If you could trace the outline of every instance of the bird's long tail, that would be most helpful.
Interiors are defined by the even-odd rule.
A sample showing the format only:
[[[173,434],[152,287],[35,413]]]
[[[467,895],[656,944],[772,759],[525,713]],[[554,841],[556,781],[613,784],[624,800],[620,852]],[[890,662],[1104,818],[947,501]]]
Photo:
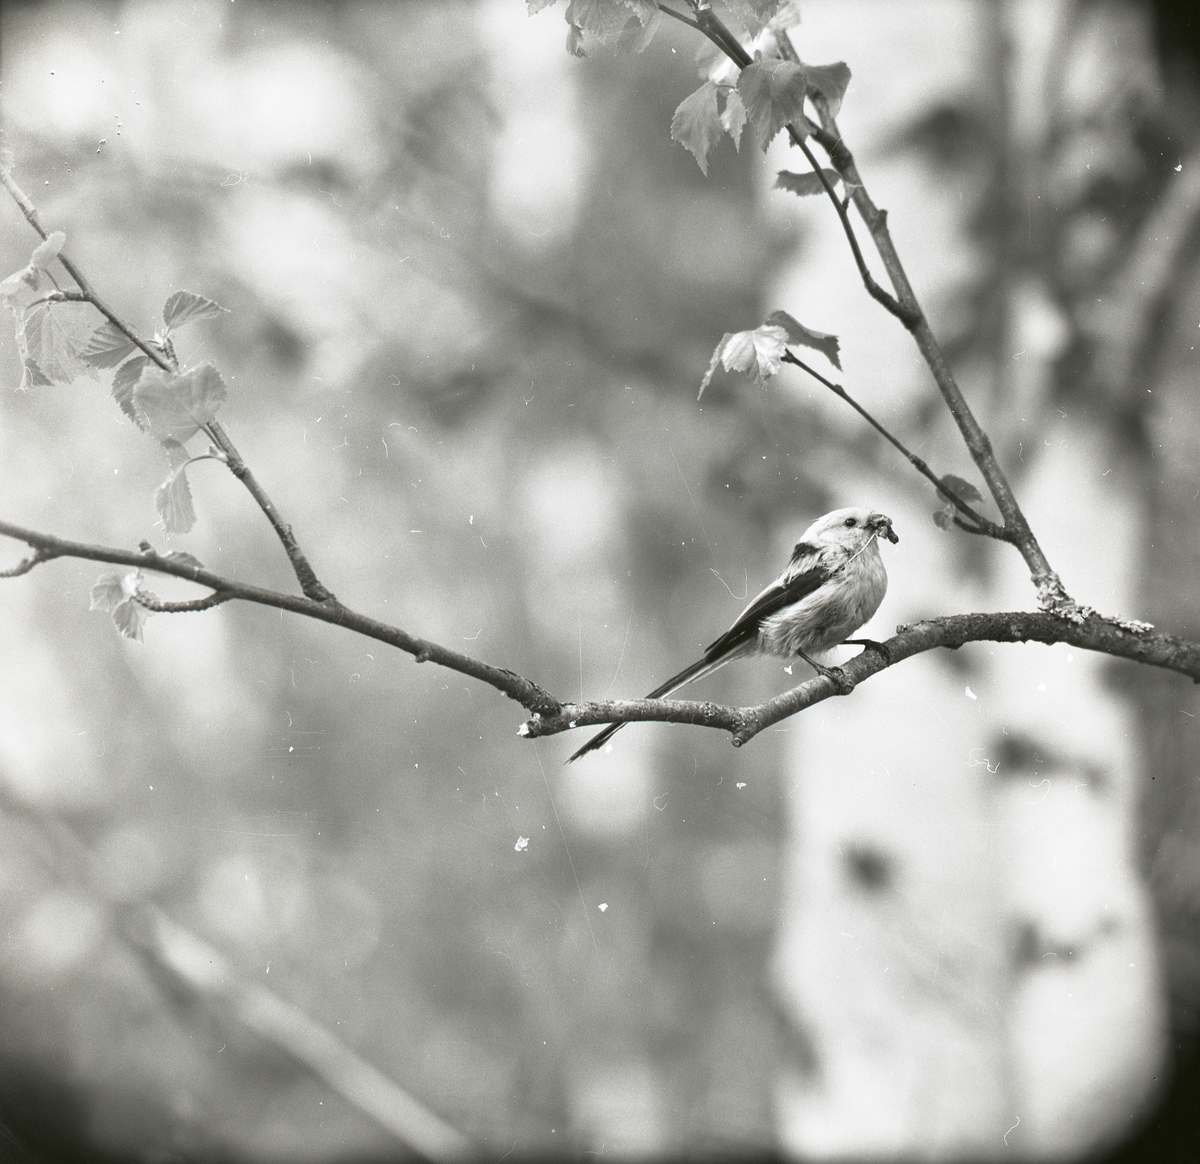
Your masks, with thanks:
[[[688,683],[718,669],[737,655],[731,652],[715,658],[707,656],[686,668],[646,695],[650,699],[663,698]],[[625,723],[614,723],[605,728],[590,739],[567,759],[568,764],[583,756],[604,746],[611,737],[622,727]]]

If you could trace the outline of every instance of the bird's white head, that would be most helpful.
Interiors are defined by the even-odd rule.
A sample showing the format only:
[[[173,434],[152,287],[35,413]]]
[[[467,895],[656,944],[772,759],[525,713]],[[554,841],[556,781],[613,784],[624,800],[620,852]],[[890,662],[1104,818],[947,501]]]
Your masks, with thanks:
[[[892,520],[883,514],[864,507],[849,507],[832,511],[817,519],[804,533],[800,539],[801,543],[821,548],[837,545],[854,552],[864,547],[874,538],[882,537],[895,544],[899,540],[892,527]]]

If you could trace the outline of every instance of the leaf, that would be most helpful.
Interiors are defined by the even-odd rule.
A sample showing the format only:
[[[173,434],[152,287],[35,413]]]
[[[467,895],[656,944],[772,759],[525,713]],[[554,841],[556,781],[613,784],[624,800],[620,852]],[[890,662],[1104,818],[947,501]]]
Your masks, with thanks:
[[[65,232],[57,231],[52,233],[35,248],[27,265],[0,281],[0,301],[18,313],[28,309],[36,298],[42,272],[59,253],[66,241]]]
[[[764,152],[777,132],[790,122],[804,123],[804,101],[807,88],[806,71],[801,65],[782,60],[766,60],[752,62],[742,72],[738,80],[738,85],[757,143]]]
[[[196,516],[189,484],[186,475],[186,467],[190,463],[185,452],[183,463],[175,467],[155,492],[154,499],[156,509],[166,530],[171,533],[188,533],[196,523]]]
[[[717,88],[713,82],[705,82],[678,106],[672,119],[671,138],[683,144],[695,157],[703,173],[707,175],[708,154],[723,132],[723,127],[718,113]]]
[[[212,419],[228,394],[218,371],[212,363],[206,363],[181,374],[169,376],[153,366],[144,369],[133,391],[132,401],[139,426],[164,442],[171,439],[184,443]]]
[[[114,571],[102,573],[93,585],[90,592],[90,610],[99,610],[106,613],[111,613],[114,608],[128,596],[123,588],[122,576]]]
[[[720,361],[725,346],[732,337],[733,333],[725,333],[712,354],[707,370],[701,382],[697,399],[701,398],[704,392],[711,382]]]
[[[757,37],[773,15],[779,0],[720,0],[720,6],[752,37]]]
[[[19,320],[15,337],[25,370],[21,388],[45,384],[69,384],[81,375],[89,374],[89,369],[81,357],[82,342],[77,338],[81,329],[79,315],[67,310],[72,307],[86,307],[81,304],[53,304],[43,301],[32,305]]]
[[[636,12],[628,18],[615,44],[615,48],[618,53],[641,53],[650,44],[662,21],[662,15],[655,5],[644,20],[640,12]]]
[[[782,328],[787,335],[789,343],[802,345],[821,352],[835,367],[841,370],[839,351],[841,346],[836,336],[814,331],[806,327],[785,311],[776,310],[768,317],[764,324]]]
[[[630,14],[630,7],[621,0],[570,0],[566,13],[567,23],[606,44],[620,35]]]
[[[783,327],[767,323],[753,330],[725,334],[714,352],[700,388],[700,396],[710,383],[719,361],[727,371],[740,371],[751,375],[760,386],[765,386],[766,381],[778,373],[789,337]]]
[[[969,504],[983,502],[984,498],[976,486],[968,480],[953,474],[944,474],[940,480],[941,484],[954,493],[961,500]]]
[[[138,641],[142,641],[142,629],[151,612],[136,600],[136,595],[142,579],[141,571],[134,571],[123,576],[113,572],[107,572],[99,576],[91,590],[90,609],[103,611],[110,614],[117,629],[124,636]]]
[[[949,512],[945,509],[941,509],[933,512],[932,517],[934,522],[940,529],[948,531],[952,529],[953,524]]]
[[[581,58],[586,57],[587,54],[583,47],[583,30],[574,24],[569,24],[569,29],[566,44],[566,49],[570,55]]]
[[[58,257],[66,241],[66,234],[62,231],[53,231],[33,251],[30,262],[31,267],[45,270],[54,259]]]
[[[117,606],[112,612],[111,616],[115,626],[122,635],[136,641],[143,641],[143,629],[145,622],[152,612],[132,597]]]
[[[133,391],[149,359],[145,356],[140,355],[124,363],[115,373],[111,388],[111,394],[123,413],[141,428],[141,423],[133,403]]]
[[[774,188],[787,190],[801,197],[826,193],[816,172],[796,173],[784,170],[778,172]],[[840,175],[832,170],[823,168],[822,172],[831,186],[841,180]]]
[[[778,33],[799,24],[801,20],[800,4],[799,0],[784,0],[779,5],[774,15],[769,22],[769,26]]]
[[[747,119],[746,109],[740,94],[736,88],[730,88],[726,94],[725,107],[721,116],[721,123],[732,139],[736,149],[740,149],[740,138]]]
[[[752,376],[760,386],[779,371],[781,360],[786,349],[787,333],[783,327],[765,324],[751,331],[735,333],[726,344],[721,359],[727,371],[743,371]]]
[[[838,62],[830,65],[820,66],[806,66],[808,77],[808,85],[819,92],[826,99],[831,117],[836,117],[841,107],[843,98],[851,78],[850,68],[843,62]]]
[[[532,16],[544,8],[549,6],[557,2],[557,0],[527,0],[528,14]]]
[[[173,329],[195,320],[216,317],[228,310],[211,300],[187,291],[177,291],[168,298],[163,309],[163,319],[168,329]]]
[[[136,349],[136,345],[118,328],[111,321],[107,320],[93,332],[81,354],[84,361],[94,368],[114,368]]]

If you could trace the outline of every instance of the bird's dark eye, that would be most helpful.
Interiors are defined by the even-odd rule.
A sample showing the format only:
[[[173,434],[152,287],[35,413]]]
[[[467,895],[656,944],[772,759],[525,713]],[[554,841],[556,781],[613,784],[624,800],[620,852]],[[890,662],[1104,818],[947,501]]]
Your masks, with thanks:
[[[845,519],[844,525],[847,527],[855,527],[857,524],[857,520],[852,517]]]

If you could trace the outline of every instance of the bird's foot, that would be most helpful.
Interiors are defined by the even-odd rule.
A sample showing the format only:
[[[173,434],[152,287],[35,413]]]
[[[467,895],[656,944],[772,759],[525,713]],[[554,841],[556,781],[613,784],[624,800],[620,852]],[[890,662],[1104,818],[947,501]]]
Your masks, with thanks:
[[[820,675],[830,680],[836,686],[839,695],[847,695],[854,689],[854,685],[846,676],[843,670],[839,667],[827,667],[817,662],[802,652],[798,652],[803,659]]]
[[[890,651],[884,643],[870,639],[850,639],[844,641],[848,644],[857,645],[861,645],[866,649],[873,650],[881,655],[886,666],[890,666],[892,662]]]

